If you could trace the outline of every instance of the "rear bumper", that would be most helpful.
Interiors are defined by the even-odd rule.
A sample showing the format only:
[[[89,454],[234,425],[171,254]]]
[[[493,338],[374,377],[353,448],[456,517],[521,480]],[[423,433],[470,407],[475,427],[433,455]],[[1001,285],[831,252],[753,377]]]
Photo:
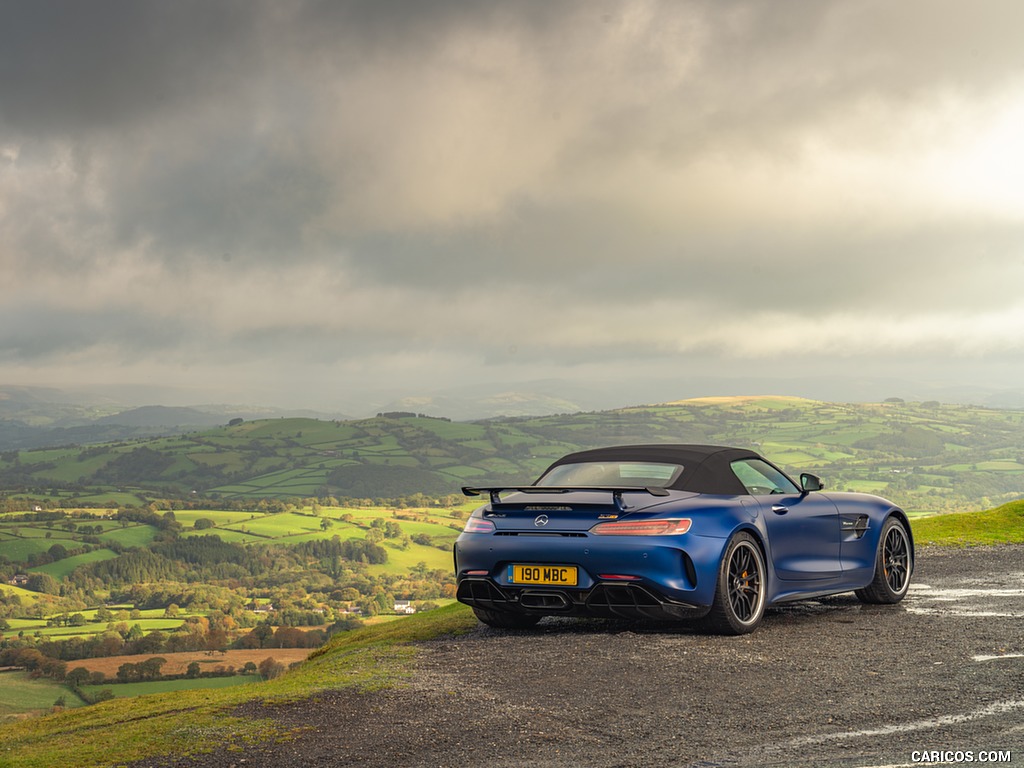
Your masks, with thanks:
[[[598,582],[588,589],[581,590],[552,587],[519,587],[499,586],[490,578],[464,577],[458,582],[457,599],[462,603],[487,610],[521,614],[638,619],[675,620],[699,618],[709,612],[709,607],[671,600],[650,587],[633,582]]]
[[[726,540],[689,534],[682,536],[649,536],[486,535],[463,533],[454,546],[457,600],[488,610],[553,615],[680,619],[706,614],[713,602],[718,568]],[[533,586],[512,582],[509,572],[512,563],[575,566],[579,577],[575,586]],[[618,579],[606,578],[604,574],[621,575]]]

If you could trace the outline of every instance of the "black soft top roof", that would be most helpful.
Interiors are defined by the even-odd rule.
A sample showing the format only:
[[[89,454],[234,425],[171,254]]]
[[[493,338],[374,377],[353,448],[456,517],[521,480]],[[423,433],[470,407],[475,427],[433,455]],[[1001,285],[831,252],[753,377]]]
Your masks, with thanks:
[[[707,445],[666,444],[615,446],[581,451],[566,455],[552,464],[544,474],[559,465],[608,461],[626,461],[680,464],[684,469],[675,482],[667,487],[671,489],[710,494],[732,495],[747,494],[746,489],[731,470],[730,463],[739,459],[751,458],[764,459],[758,453],[745,449]]]

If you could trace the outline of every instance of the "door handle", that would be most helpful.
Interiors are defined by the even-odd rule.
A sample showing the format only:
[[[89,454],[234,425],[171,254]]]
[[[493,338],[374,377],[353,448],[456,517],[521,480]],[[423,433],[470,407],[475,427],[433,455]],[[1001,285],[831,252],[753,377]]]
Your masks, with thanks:
[[[780,515],[784,515],[789,511],[788,507],[781,505],[773,505],[771,509],[773,513]]]

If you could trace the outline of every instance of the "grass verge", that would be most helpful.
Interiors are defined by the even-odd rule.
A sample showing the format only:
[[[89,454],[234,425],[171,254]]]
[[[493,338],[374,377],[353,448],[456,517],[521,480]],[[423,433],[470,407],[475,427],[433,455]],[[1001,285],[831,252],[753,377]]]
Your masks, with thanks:
[[[954,513],[913,519],[911,523],[916,545],[932,544],[951,546],[969,546],[1012,543],[1024,543],[1024,501],[1015,501],[990,510],[968,513]]]
[[[275,703],[302,699],[322,690],[347,688],[370,692],[400,684],[411,672],[416,650],[412,643],[445,635],[462,633],[476,626],[476,619],[467,607],[458,604],[384,624],[343,633],[310,656],[302,666],[277,679],[255,686],[241,686],[216,690],[194,690],[109,701],[98,705],[24,721],[0,727],[0,768],[43,768],[65,764],[71,755],[76,766],[114,766],[153,756],[196,754],[227,744],[229,749],[268,740],[286,740],[291,734],[269,719],[248,719],[232,715],[233,708],[252,699]]]

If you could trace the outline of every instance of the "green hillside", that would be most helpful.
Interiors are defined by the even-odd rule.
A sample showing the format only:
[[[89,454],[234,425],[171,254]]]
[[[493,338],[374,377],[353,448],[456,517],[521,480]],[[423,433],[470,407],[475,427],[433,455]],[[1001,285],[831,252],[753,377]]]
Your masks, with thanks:
[[[0,726],[0,744],[4,744],[0,765],[33,768],[68,764],[69,755],[77,766],[117,765],[159,755],[187,755],[209,750],[221,743],[240,745],[287,738],[290,733],[269,719],[249,719],[233,714],[234,707],[256,698],[270,705],[309,696],[320,690],[339,688],[370,690],[397,684],[408,675],[416,654],[411,643],[445,634],[465,632],[477,623],[469,609],[458,605],[382,625],[341,633],[295,671],[264,683],[150,695],[140,698],[113,700],[100,705]],[[52,701],[53,692],[48,690],[40,694],[45,704]],[[139,739],[140,721],[145,729],[146,738]]]
[[[598,412],[456,423],[444,419],[397,413],[352,422],[279,419],[248,422],[185,435],[91,446],[0,453],[0,489],[38,499],[114,507],[159,498],[199,496],[220,500],[328,498],[365,498],[386,500],[422,494],[435,498],[457,493],[462,484],[483,482],[532,481],[551,460],[573,449],[635,442],[688,442],[751,446],[792,472],[811,470],[824,475],[829,488],[880,493],[918,513],[986,508],[1024,495],[1024,412],[932,403],[837,404],[783,397],[734,397],[700,399]]]
[[[1008,503],[997,508],[969,514],[944,515],[919,518],[913,522],[913,532],[918,545],[934,544],[960,546],[987,545],[1009,543],[1024,543],[1024,501]]]

